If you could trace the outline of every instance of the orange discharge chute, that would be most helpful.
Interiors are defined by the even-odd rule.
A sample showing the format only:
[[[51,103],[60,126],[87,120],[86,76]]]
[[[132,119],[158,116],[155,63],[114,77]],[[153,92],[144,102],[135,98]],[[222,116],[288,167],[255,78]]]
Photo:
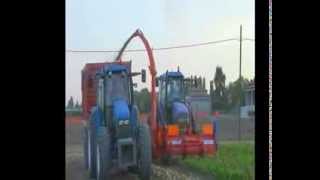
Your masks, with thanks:
[[[160,153],[156,146],[158,142],[158,140],[157,136],[159,129],[158,131],[156,120],[157,101],[156,86],[156,65],[155,63],[153,54],[152,49],[148,41],[140,29],[137,29],[127,40],[122,47],[119,52],[116,58],[115,57],[115,61],[121,63],[122,61],[121,59],[124,51],[133,38],[138,37],[139,37],[141,41],[142,41],[147,53],[149,62],[149,70],[151,77],[151,103],[150,120],[148,120],[148,123],[151,127],[152,144],[153,154],[160,154]]]

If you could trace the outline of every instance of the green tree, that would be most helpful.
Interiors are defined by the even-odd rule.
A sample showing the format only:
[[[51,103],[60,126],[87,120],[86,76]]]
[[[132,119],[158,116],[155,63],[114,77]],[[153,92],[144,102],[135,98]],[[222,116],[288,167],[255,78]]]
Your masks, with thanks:
[[[214,79],[215,90],[215,94],[216,92],[218,96],[223,96],[223,95],[225,92],[225,85],[226,77],[224,73],[223,72],[222,67],[218,66],[217,65]]]
[[[80,108],[79,102],[77,101],[76,100],[75,108]]]
[[[151,97],[149,92],[147,88],[143,88],[145,89],[141,89],[141,91],[134,91],[135,104],[138,106],[140,112],[145,113],[149,112],[150,110],[151,103],[150,100],[151,102]]]
[[[242,77],[240,78],[242,79],[237,79],[237,80],[229,84],[228,88],[228,92],[230,100],[230,108],[234,107],[239,106],[240,100],[240,95],[242,96],[242,100],[241,104],[243,101],[244,95],[244,91],[247,87],[248,89],[249,81],[249,80]]]
[[[141,90],[140,93],[140,104],[141,112],[144,112],[145,113],[150,111],[151,102],[150,101],[151,99],[150,94],[147,88],[145,88]]]
[[[72,96],[71,96],[68,102],[67,107],[68,108],[74,108],[74,101]]]
[[[222,67],[218,66],[217,65],[215,75],[212,83],[211,84],[210,93],[211,91],[212,105],[212,109],[213,111],[218,110],[225,110],[227,107],[227,91],[225,85],[226,77],[224,73],[223,72]],[[214,84],[214,88],[213,86]]]

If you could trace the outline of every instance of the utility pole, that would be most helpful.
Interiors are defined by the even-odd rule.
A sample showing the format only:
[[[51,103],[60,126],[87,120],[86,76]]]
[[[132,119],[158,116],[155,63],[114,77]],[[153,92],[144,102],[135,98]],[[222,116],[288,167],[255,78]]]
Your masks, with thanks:
[[[240,61],[239,64],[239,78],[240,88],[239,105],[239,111],[238,128],[238,137],[240,142],[241,138],[241,110],[242,90],[241,72],[242,58],[242,25],[240,25],[240,44],[239,61]]]
[[[240,55],[239,59],[240,59],[239,74],[239,78],[241,78],[241,73],[242,59],[242,25],[240,25],[240,50],[239,55]]]

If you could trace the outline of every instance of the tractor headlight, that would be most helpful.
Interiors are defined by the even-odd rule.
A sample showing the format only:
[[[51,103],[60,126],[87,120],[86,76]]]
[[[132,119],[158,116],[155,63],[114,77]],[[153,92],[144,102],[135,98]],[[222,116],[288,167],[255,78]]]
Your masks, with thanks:
[[[119,122],[119,126],[125,125],[129,125],[129,120],[120,120]]]
[[[122,120],[120,120],[119,123],[120,126],[123,125],[124,121]]]

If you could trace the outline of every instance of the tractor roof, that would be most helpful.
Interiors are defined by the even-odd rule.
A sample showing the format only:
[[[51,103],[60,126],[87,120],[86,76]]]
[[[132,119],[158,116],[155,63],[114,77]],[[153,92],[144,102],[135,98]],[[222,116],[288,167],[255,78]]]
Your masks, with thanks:
[[[110,64],[112,65],[105,66],[104,69],[105,72],[112,71],[110,72],[115,72],[128,71],[127,67],[125,65],[117,64]]]
[[[179,71],[171,71],[169,72],[168,70],[167,74],[168,72],[168,77],[179,78],[183,78],[184,77],[182,73]],[[158,77],[162,80],[164,80],[166,76],[166,73],[164,73]]]
[[[114,73],[121,72],[123,71],[128,72],[128,68],[125,65],[121,64],[109,64],[105,65],[100,71],[99,70],[97,74],[101,74],[99,75],[105,74],[110,72]]]

